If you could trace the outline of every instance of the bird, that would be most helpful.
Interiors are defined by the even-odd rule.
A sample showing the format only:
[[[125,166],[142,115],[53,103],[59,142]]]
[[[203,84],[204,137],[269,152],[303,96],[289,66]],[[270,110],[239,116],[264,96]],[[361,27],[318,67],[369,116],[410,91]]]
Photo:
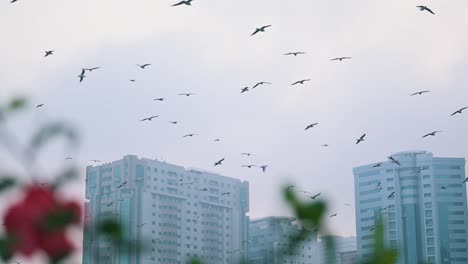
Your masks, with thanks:
[[[370,232],[375,230],[375,227],[373,227],[368,231]]]
[[[141,65],[136,65],[142,69],[144,69],[152,64],[145,64]]]
[[[193,93],[180,93],[182,94],[178,94],[182,96],[188,96],[186,97],[193,95],[197,95]]]
[[[401,166],[400,162],[391,156],[389,156],[388,159],[393,163],[398,164],[396,165]]]
[[[93,67],[91,68],[83,68],[83,70],[91,72],[95,70],[100,69],[100,67]]]
[[[45,51],[45,56],[43,57],[47,57],[53,55],[54,50],[48,50],[50,51]]]
[[[461,183],[467,183],[468,181],[468,177],[466,177],[464,181]]]
[[[351,206],[351,204],[347,203],[343,204],[346,206]]]
[[[424,91],[419,91],[412,94],[409,96],[421,95],[425,93],[429,93],[431,91],[429,90],[422,90]]]
[[[214,142],[220,142],[220,139],[215,139]]]
[[[381,167],[382,163],[378,163],[374,165],[373,168]]]
[[[72,160],[72,158],[71,157],[67,157],[67,158],[64,159],[66,160]]]
[[[314,123],[309,125],[304,129],[307,130],[314,127],[314,126],[318,125],[318,123]]]
[[[194,0],[185,0],[181,1],[171,6],[173,6],[186,5],[191,6],[191,2]]]
[[[231,193],[229,192],[225,192],[220,195],[229,195]]]
[[[35,107],[38,108],[40,108],[44,106],[46,104],[39,104]]]
[[[208,191],[208,188],[203,188],[201,189],[197,189],[200,191]]]
[[[257,83],[251,88],[254,89],[257,87],[257,86],[267,84],[272,84],[269,82],[262,81]]]
[[[296,56],[299,55],[306,54],[306,52],[290,52],[283,54],[287,56],[292,55]]]
[[[433,132],[426,134],[423,136],[421,137],[424,138],[425,138],[429,136],[436,136],[436,134],[441,132],[443,131],[433,131]]]
[[[364,133],[361,137],[356,140],[356,144],[358,144],[363,141],[365,140],[366,133],[365,135]]]
[[[351,59],[353,57],[337,57],[330,60],[333,61],[339,61],[337,60],[342,61],[347,59]]]
[[[248,91],[249,91],[249,87],[245,87],[243,88],[242,88],[240,93],[244,93]]]
[[[114,202],[111,202],[106,204],[107,206],[111,206]]]
[[[451,116],[453,116],[457,114],[462,114],[463,110],[468,109],[468,107],[464,107],[460,109],[451,114]]]
[[[243,155],[247,156],[251,156],[254,154],[250,153],[241,153],[241,155],[242,155],[245,156]]]
[[[99,163],[97,162],[102,162],[102,161],[94,159],[95,160],[89,160],[92,162]]]
[[[11,3],[13,3],[19,1],[17,0],[11,0],[10,4]]]
[[[183,136],[183,138],[188,137],[192,137],[198,134],[187,134]]]
[[[169,123],[174,124],[178,124],[178,121],[169,121]]]
[[[137,80],[133,79],[130,79],[131,82],[135,82]]]
[[[250,169],[250,168],[258,166],[256,165],[243,165],[240,167],[245,167]]]
[[[324,147],[328,147],[330,145],[326,144],[323,144],[320,146]]]
[[[152,100],[156,101],[163,101],[166,99],[164,98],[156,98]]]
[[[426,11],[434,15],[436,14],[430,9],[426,6],[417,6],[415,7],[419,8],[420,11]]]
[[[83,69],[81,74],[76,77],[79,77],[80,79],[80,84],[82,82],[85,77],[86,77],[84,73],[85,72]]]
[[[440,189],[444,190],[448,189],[444,186],[440,186],[442,187]]]
[[[125,182],[124,182],[117,187],[117,189],[118,189],[122,187],[128,183],[126,180]]]
[[[319,196],[321,195],[321,192],[319,192],[319,193],[312,196],[310,198],[314,200]]]
[[[337,213],[335,213],[329,216],[330,218],[338,216],[337,215]]]
[[[302,79],[304,80],[300,80],[293,83],[290,85],[293,86],[299,84],[305,84],[303,83],[311,80],[309,79]]]
[[[271,25],[266,25],[259,28],[255,28],[257,29],[250,35],[252,36],[260,32],[265,32],[265,29],[269,27],[271,27]]]
[[[265,174],[266,169],[268,166],[269,165],[264,165],[260,166],[260,167]]]
[[[145,121],[153,121],[151,120],[160,116],[158,115],[153,115],[155,116],[151,116],[146,118],[141,119],[140,122]]]
[[[392,198],[393,197],[394,197],[395,192],[392,192],[389,196],[388,194],[388,199]]]

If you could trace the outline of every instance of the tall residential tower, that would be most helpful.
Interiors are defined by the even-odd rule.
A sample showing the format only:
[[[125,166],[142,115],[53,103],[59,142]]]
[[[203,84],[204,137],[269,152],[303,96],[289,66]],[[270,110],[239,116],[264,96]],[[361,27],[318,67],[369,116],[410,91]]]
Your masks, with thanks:
[[[378,218],[382,217],[385,227],[385,239],[387,244],[398,249],[399,255],[398,264],[417,264],[421,263],[436,264],[468,264],[468,219],[466,186],[463,182],[465,178],[465,160],[461,158],[443,158],[433,157],[432,153],[422,152],[404,152],[393,155],[386,161],[354,168],[356,217],[358,256],[366,258],[372,248],[372,242],[375,224]]]
[[[85,205],[86,222],[94,224],[111,217],[118,220],[122,224],[126,240],[144,243],[146,251],[139,251],[127,244],[115,245],[98,234],[91,224],[85,229],[83,249],[83,264],[107,264],[144,264],[148,263],[175,264],[182,264],[192,257],[196,257],[209,264],[238,263],[240,259],[246,257],[246,251],[240,250],[248,239],[249,218],[246,214],[249,210],[249,186],[246,182],[199,170],[189,169],[159,161],[129,155],[120,160],[98,166],[87,166],[86,187],[86,198],[90,201]]]

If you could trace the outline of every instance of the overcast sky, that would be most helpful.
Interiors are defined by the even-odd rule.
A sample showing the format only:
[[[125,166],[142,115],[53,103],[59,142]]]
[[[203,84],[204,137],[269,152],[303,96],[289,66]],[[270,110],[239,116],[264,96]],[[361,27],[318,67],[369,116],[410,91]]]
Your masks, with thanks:
[[[47,173],[67,156],[72,156],[84,168],[90,159],[113,161],[127,154],[160,159],[183,166],[205,169],[250,182],[250,217],[289,214],[281,204],[280,187],[289,181],[312,193],[321,192],[331,203],[330,213],[339,212],[330,224],[335,234],[355,235],[354,207],[345,207],[344,203],[354,204],[353,167],[383,160],[392,153],[408,150],[429,150],[437,156],[468,157],[468,141],[464,140],[468,127],[468,113],[450,117],[455,110],[468,105],[468,18],[468,2],[359,0],[352,1],[268,0],[194,0],[191,6],[171,7],[173,0],[33,0],[20,0],[13,4],[3,0],[0,6],[0,81],[0,100],[4,102],[13,95],[27,95],[33,105],[41,103],[45,106],[20,117],[15,127],[21,130],[20,134],[30,134],[32,128],[47,120],[66,119],[78,126],[83,141],[78,152],[45,151],[42,166]],[[80,83],[77,76],[83,67],[101,66]],[[247,93],[240,94],[240,89],[260,81],[272,82]],[[267,174],[255,169],[240,168],[242,164],[269,164]],[[418,3],[428,5],[437,15],[417,10]],[[272,24],[265,32],[250,36],[256,27]],[[422,135],[435,130],[445,131],[435,137],[422,139]],[[306,55],[294,57],[282,55],[291,51],[305,51]],[[74,192],[83,197],[84,183],[73,187]],[[350,61],[330,62],[330,58],[352,56]],[[368,134],[365,142],[356,146],[354,141],[364,133]],[[289,86],[299,79],[312,79],[304,85]],[[151,122],[139,122],[143,117],[161,115]],[[224,165],[214,168],[212,163],[224,157]],[[420,90],[432,90],[421,96],[408,96]],[[55,50],[54,55],[44,58],[44,50]],[[304,131],[307,124],[319,122],[312,130]],[[251,152],[255,155],[249,158],[240,156],[240,152]],[[197,133],[197,137],[182,139],[186,133]],[[142,71],[136,64],[153,64]],[[192,97],[177,96],[186,92],[197,93]],[[157,97],[166,97],[166,102],[151,101]],[[178,125],[168,124],[174,120],[180,121]]]

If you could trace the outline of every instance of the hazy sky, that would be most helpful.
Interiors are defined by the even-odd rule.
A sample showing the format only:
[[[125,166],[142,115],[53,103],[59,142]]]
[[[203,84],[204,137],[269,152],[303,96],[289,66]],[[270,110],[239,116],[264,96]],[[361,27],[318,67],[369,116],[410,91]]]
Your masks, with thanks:
[[[170,163],[205,169],[250,182],[250,217],[288,214],[278,194],[281,184],[291,182],[310,192],[321,192],[333,203],[329,213],[339,212],[330,224],[337,234],[352,236],[355,232],[354,207],[345,207],[344,203],[354,203],[352,167],[386,159],[392,153],[407,150],[429,150],[437,156],[468,157],[468,141],[464,140],[468,127],[468,112],[449,118],[455,110],[468,105],[468,19],[468,1],[356,1],[194,0],[191,6],[170,7],[172,0],[54,0],[20,0],[12,5],[4,0],[0,5],[0,58],[1,102],[17,94],[28,95],[33,104],[45,103],[44,107],[21,117],[15,126],[28,135],[31,128],[46,120],[65,119],[74,123],[82,133],[80,152],[46,151],[41,165],[48,171],[49,164],[60,164],[66,156],[72,156],[85,167],[90,159],[113,161],[127,154],[150,158],[162,158]],[[80,83],[77,76],[83,67],[101,66]],[[241,95],[240,89],[260,81],[273,82]],[[240,168],[240,164],[269,164],[266,174],[257,169]],[[428,5],[437,15],[420,11],[415,7],[420,4]],[[436,137],[421,139],[422,135],[435,130],[445,131]],[[250,36],[256,27],[272,24],[265,32]],[[352,56],[352,61],[330,62],[331,57]],[[294,57],[282,55],[291,51],[306,51],[306,55]],[[432,90],[423,96],[408,96],[418,90]],[[305,85],[290,86],[294,81],[311,78]],[[356,146],[354,141],[366,132],[366,141]],[[143,117],[161,115],[151,122],[139,122]],[[212,163],[224,157],[224,165],[214,168]],[[84,185],[72,188],[77,194],[83,195]],[[55,50],[54,56],[44,58],[44,50]],[[135,65],[145,63],[153,64],[143,71]],[[255,157],[241,157],[240,152],[253,152]],[[307,124],[319,122],[315,128],[304,131]],[[198,133],[197,137],[182,139],[186,133]],[[185,92],[197,93],[192,97],[177,96]],[[167,97],[165,102],[151,101],[157,97]],[[168,124],[169,120],[179,120],[179,125]]]

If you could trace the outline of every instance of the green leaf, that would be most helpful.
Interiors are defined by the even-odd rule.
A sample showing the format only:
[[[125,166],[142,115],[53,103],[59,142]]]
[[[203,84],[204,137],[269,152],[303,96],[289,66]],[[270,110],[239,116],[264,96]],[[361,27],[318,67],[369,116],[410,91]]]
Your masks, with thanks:
[[[51,213],[47,216],[44,224],[44,228],[49,231],[51,232],[58,231],[62,230],[75,221],[77,217],[73,209],[68,209],[70,210],[62,210]]]
[[[188,264],[202,264],[202,261],[196,258],[194,258],[190,259],[187,263]]]
[[[49,123],[40,128],[35,134],[32,138],[28,148],[28,154],[33,157],[38,150],[49,141],[58,136],[62,135],[73,145],[78,143],[78,137],[76,133],[72,127],[67,124],[63,122],[52,122],[54,123]]]
[[[98,232],[109,237],[114,241],[122,241],[123,236],[122,227],[116,220],[112,219],[106,219],[101,222],[98,227]]]
[[[27,105],[27,101],[25,98],[21,97],[16,97],[18,98],[15,98],[11,101],[10,102],[8,106],[8,111],[17,111],[22,109],[26,107]]]
[[[14,242],[12,238],[8,236],[4,237],[0,237],[0,257],[4,262],[8,262],[11,258],[13,255],[12,247]]]
[[[16,184],[16,180],[14,178],[10,177],[6,177],[1,179],[0,180],[0,193],[5,191],[15,186]]]

